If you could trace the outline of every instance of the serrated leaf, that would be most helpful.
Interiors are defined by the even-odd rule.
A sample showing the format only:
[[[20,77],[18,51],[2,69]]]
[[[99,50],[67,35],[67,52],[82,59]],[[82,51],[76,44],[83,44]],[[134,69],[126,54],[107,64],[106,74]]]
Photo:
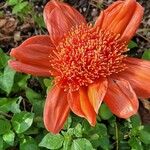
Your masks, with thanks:
[[[103,103],[100,107],[99,112],[100,117],[105,120],[107,120],[113,116],[113,115],[109,109],[106,104]]]
[[[10,130],[10,131],[4,134],[3,136],[3,140],[8,144],[12,146],[13,146],[14,142],[15,134],[14,132]]]
[[[14,130],[18,133],[23,133],[24,132],[32,125],[33,121],[34,114],[32,113],[21,111],[23,112],[17,113],[15,114],[12,119],[12,123]]]
[[[71,145],[71,150],[93,150],[92,143],[91,145],[90,141],[84,138],[78,138],[80,139],[73,140],[72,147]]]
[[[63,136],[59,134],[53,135],[55,134],[48,133],[42,140],[39,145],[40,147],[44,147],[48,149],[57,149],[61,148],[64,140]]]
[[[142,58],[146,60],[150,60],[150,49],[146,50],[145,50],[142,56]]]
[[[11,126],[9,121],[5,119],[0,119],[0,135],[5,134],[6,133],[10,130]]]
[[[14,82],[15,71],[9,68],[9,66],[6,66],[4,70],[3,76],[2,74],[0,77],[0,88],[6,92],[7,94],[8,95],[9,95],[13,86]]]

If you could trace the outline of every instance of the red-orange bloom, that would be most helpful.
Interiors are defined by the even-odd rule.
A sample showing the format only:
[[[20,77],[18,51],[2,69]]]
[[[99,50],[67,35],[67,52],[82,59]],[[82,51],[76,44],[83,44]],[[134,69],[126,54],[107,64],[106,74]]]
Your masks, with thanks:
[[[47,96],[44,111],[44,123],[47,130],[57,134],[63,127],[65,121],[69,114],[70,110],[79,116],[87,119],[93,127],[96,123],[96,115],[103,100],[109,107],[114,114],[122,118],[128,118],[137,112],[139,104],[138,101],[137,96],[146,98],[150,96],[150,62],[134,58],[130,58],[123,54],[127,51],[127,44],[134,35],[142,19],[143,13],[143,9],[140,4],[133,0],[118,1],[109,6],[106,10],[102,11],[94,26],[87,24],[85,20],[81,14],[73,8],[64,3],[53,0],[45,6],[44,13],[44,18],[50,35],[42,35],[29,38],[18,47],[12,50],[10,54],[17,59],[9,61],[9,64],[12,68],[20,72],[28,73],[34,75],[47,77],[52,76],[54,77],[55,85],[49,92]]]

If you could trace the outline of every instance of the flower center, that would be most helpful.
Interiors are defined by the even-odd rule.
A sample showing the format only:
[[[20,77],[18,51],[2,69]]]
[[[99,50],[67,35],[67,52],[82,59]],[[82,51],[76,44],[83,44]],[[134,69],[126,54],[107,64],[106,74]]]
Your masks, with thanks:
[[[104,31],[99,29],[98,27],[94,28],[90,25],[79,25],[81,26],[73,27],[70,31],[62,40],[57,47],[55,52],[56,58],[50,61],[52,67],[59,72],[59,76],[56,77],[56,82],[61,84],[65,89],[65,90],[69,90],[73,91],[78,90],[80,86],[87,86],[102,77],[106,77],[112,75],[110,74],[117,73],[123,71],[126,67],[124,63],[123,64],[123,60],[126,56],[121,54],[127,50],[126,46],[126,42],[122,42],[120,39],[120,35],[119,34],[115,34],[108,31]]]

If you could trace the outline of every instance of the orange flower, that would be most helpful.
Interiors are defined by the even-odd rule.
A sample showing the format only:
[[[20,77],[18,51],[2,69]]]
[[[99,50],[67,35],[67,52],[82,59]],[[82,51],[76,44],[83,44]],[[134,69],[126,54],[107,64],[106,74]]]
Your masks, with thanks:
[[[142,19],[143,13],[143,9],[140,4],[133,0],[118,1],[109,6],[106,10],[102,11],[94,26],[87,24],[85,20],[81,14],[73,8],[64,3],[53,0],[45,6],[44,13],[44,18],[50,35],[35,36],[28,39],[19,46],[11,51],[10,55],[16,58],[16,60],[10,60],[9,65],[17,71],[39,76],[49,77],[53,75],[55,84],[53,88],[49,92],[47,96],[44,111],[44,123],[47,130],[57,134],[63,127],[65,121],[69,114],[70,110],[79,116],[87,119],[93,127],[96,123],[96,115],[103,100],[115,115],[122,118],[128,118],[137,112],[139,104],[138,101],[137,96],[146,98],[150,96],[150,62],[134,58],[130,58],[123,54],[127,51],[127,44],[134,35]]]

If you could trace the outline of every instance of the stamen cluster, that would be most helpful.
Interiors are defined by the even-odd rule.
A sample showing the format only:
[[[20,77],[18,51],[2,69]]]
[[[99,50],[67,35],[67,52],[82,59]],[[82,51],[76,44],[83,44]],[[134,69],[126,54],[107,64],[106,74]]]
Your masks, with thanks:
[[[97,26],[96,28],[91,26],[92,25],[86,25],[85,24],[75,27],[73,27],[67,35],[65,35],[61,42],[59,44],[56,49],[57,49],[55,53],[56,57],[54,59],[50,60],[51,66],[56,70],[58,70],[59,74],[56,78],[56,82],[60,82],[61,84],[65,89],[65,90],[69,90],[73,91],[78,90],[80,86],[87,86],[97,80],[101,77],[105,77],[109,76],[114,73],[117,73],[123,71],[126,67],[124,63],[123,64],[123,60],[126,56],[121,54],[123,53],[127,50],[126,46],[126,42],[121,41],[120,39],[120,35],[119,34],[115,34],[111,32],[103,30],[100,30]]]

